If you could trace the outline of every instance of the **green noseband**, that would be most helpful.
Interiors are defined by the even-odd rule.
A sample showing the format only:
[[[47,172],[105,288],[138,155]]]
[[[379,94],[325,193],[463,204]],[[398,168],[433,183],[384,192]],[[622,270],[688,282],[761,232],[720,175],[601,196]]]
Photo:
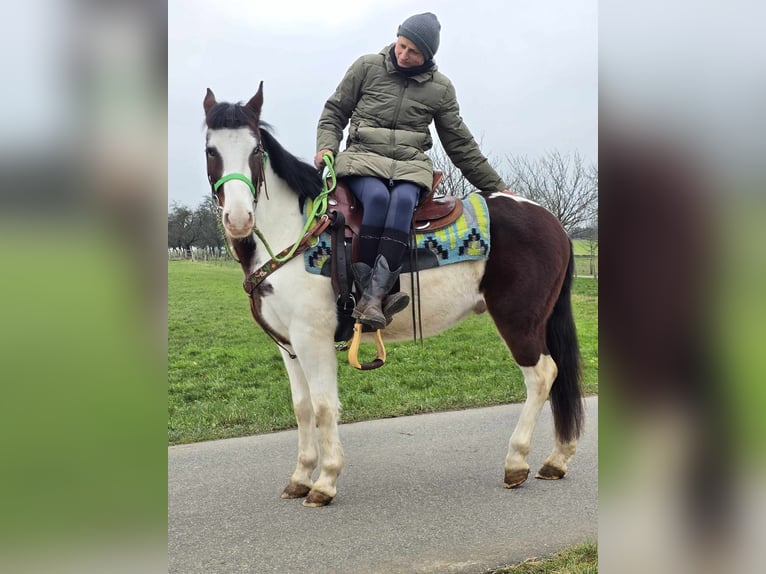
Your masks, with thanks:
[[[247,184],[251,191],[251,192],[255,198],[256,192],[255,187],[252,181],[246,176],[242,174],[238,173],[231,173],[224,176],[217,181],[214,185],[214,190],[218,191],[219,187],[225,183],[232,180],[239,180]]]

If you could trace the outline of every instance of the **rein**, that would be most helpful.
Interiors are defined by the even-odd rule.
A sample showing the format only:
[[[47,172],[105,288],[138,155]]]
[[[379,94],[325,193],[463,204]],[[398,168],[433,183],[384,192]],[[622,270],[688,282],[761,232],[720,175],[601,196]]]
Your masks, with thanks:
[[[266,278],[299,254],[316,244],[320,235],[330,226],[333,220],[327,213],[328,197],[336,188],[337,181],[332,154],[324,154],[323,159],[330,181],[328,186],[327,177],[322,176],[323,189],[316,198],[308,200],[306,221],[297,240],[276,255],[258,227],[253,227],[253,233],[260,239],[271,258],[259,268],[247,275],[242,286],[252,301],[256,289]],[[358,322],[354,326],[354,333],[350,343],[348,360],[351,365],[360,370],[369,370],[378,368],[384,364],[386,359],[386,352],[379,329],[375,332],[376,358],[368,363],[359,363],[358,354],[362,331],[362,324]],[[239,173],[230,173],[220,178],[213,186],[215,191],[227,181],[238,180],[248,185],[253,196],[253,202],[257,205],[260,187],[266,185],[264,173],[268,155],[259,145],[259,153],[263,156],[255,185],[246,175]],[[291,344],[279,336],[264,323],[261,327],[293,360],[297,357],[285,346]],[[238,261],[230,248],[227,237],[226,246],[232,258]]]
[[[327,214],[327,197],[336,187],[336,177],[333,165],[333,159],[329,154],[325,154],[324,161],[332,180],[329,187],[325,178],[323,178],[323,191],[314,199],[309,199],[306,221],[296,242],[275,255],[270,246],[260,230],[256,227],[253,231],[264,245],[271,259],[248,276],[246,280],[246,290],[249,294],[272,273],[291,260],[296,256],[315,244],[319,236],[331,223],[330,218]],[[255,202],[257,203],[257,194],[254,193]],[[247,286],[251,288],[249,292]]]
[[[327,214],[322,214],[309,231],[308,229],[301,239],[278,254],[274,255],[269,251],[273,258],[247,276],[245,283],[245,289],[248,294],[252,296],[252,292],[271,274],[288,262],[293,258],[315,244],[316,240],[326,229],[331,223],[330,218]]]
[[[262,242],[271,259],[248,277],[248,281],[253,281],[257,287],[267,276],[313,244],[310,240],[319,236],[329,224],[329,218],[326,214],[327,208],[327,197],[335,189],[337,180],[334,168],[334,162],[331,155],[325,154],[324,161],[331,179],[331,183],[328,187],[327,180],[323,177],[323,189],[316,199],[308,199],[308,206],[309,214],[296,242],[287,248],[275,255],[270,245],[259,229],[254,227],[253,232]],[[264,171],[268,158],[268,154],[260,145],[256,153],[263,158],[259,163],[260,167],[255,183],[245,175],[240,173],[231,173],[223,176],[212,185],[215,192],[225,183],[232,180],[242,181],[248,186],[253,196],[253,203],[257,205],[261,186],[263,185],[267,200],[269,199]],[[226,244],[227,249],[234,260],[238,261],[236,257],[231,250],[227,239]]]
[[[326,178],[323,177],[323,191],[314,199],[309,199],[308,208],[308,216],[296,242],[275,255],[266,239],[257,227],[252,232],[261,240],[271,259],[247,276],[243,283],[243,288],[252,300],[255,290],[268,276],[298,255],[315,244],[321,234],[331,223],[331,219],[327,212],[327,196],[337,187],[332,155],[325,154],[324,159],[332,183],[328,186]],[[220,178],[213,186],[215,191],[227,181],[236,180],[244,182],[250,189],[253,196],[253,203],[257,205],[260,188],[263,186],[269,200],[264,173],[269,154],[259,145],[257,153],[262,157],[255,185],[246,175],[239,173],[230,173]],[[294,360],[297,356],[285,347],[291,343],[284,340],[274,332],[265,323],[260,326],[286,353]],[[239,262],[230,247],[228,239],[225,234],[227,250],[234,260]]]
[[[333,166],[334,162],[332,156],[325,154],[323,158],[326,166],[333,182],[328,186],[325,178],[323,178],[323,191],[314,199],[309,199],[308,208],[309,212],[306,221],[297,241],[289,248],[275,255],[267,241],[257,227],[252,230],[262,242],[273,261],[281,264],[285,263],[294,257],[299,244],[309,236],[309,229],[315,220],[325,215],[327,210],[327,196],[335,189],[336,183],[336,177]],[[257,196],[255,201],[257,204]]]

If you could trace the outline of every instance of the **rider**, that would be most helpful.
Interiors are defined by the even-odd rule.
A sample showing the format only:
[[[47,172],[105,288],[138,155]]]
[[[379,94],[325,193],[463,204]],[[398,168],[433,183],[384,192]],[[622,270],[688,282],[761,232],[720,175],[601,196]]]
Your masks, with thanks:
[[[452,161],[473,186],[486,191],[506,191],[506,185],[489,163],[461,117],[454,87],[448,78],[438,70],[433,58],[439,46],[441,25],[433,13],[422,13],[407,18],[398,28],[396,41],[375,54],[364,55],[355,61],[325,105],[318,123],[316,167],[323,167],[323,154],[337,155],[335,170],[338,177],[347,177],[350,188],[363,206],[363,218],[360,232],[358,261],[352,265],[353,274],[363,294],[352,314],[357,320],[376,329],[384,328],[395,314],[408,306],[410,296],[399,291],[387,295],[398,279],[402,259],[407,250],[412,216],[417,203],[432,186],[433,165],[426,153],[432,146],[429,126],[433,120],[442,146]],[[338,153],[343,131],[351,121],[345,150]]]

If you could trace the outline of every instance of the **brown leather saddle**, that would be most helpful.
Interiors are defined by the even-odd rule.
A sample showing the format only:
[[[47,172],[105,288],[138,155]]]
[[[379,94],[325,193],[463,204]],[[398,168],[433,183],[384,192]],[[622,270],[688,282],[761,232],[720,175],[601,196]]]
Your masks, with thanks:
[[[442,172],[435,171],[431,188],[429,192],[416,208],[413,219],[413,225],[416,233],[425,233],[441,229],[452,224],[463,214],[463,203],[456,196],[438,195],[434,193],[440,183],[443,176]],[[338,177],[335,190],[328,197],[328,211],[338,211],[345,217],[346,238],[353,238],[353,243],[356,243],[361,225],[363,212],[361,203],[357,200],[345,179]]]

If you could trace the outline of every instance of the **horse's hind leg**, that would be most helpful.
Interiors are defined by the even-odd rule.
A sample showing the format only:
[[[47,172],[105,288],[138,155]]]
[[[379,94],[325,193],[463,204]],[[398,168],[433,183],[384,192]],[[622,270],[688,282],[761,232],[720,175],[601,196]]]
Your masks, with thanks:
[[[527,396],[515,428],[509,440],[509,446],[504,465],[504,487],[513,488],[520,485],[527,479],[530,467],[526,459],[530,449],[532,435],[541,411],[557,373],[557,368],[555,363],[549,355],[541,353],[536,364],[532,366],[521,366],[527,392]]]
[[[510,438],[508,451],[504,465],[505,476],[503,485],[507,488],[513,488],[525,482],[529,473],[529,466],[526,459],[530,449],[532,435],[542,408],[549,396],[560,370],[545,345],[544,327],[540,326],[525,333],[520,326],[525,324],[523,313],[519,313],[513,320],[503,321],[493,316],[500,332],[509,347],[523,374],[527,396],[516,426]],[[556,431],[556,444],[535,478],[548,479],[562,478],[567,470],[566,462],[575,454],[577,439],[575,433],[570,438],[562,439]]]
[[[519,419],[510,439],[504,467],[506,488],[512,488],[523,483],[530,473],[526,458],[530,448],[532,435],[541,410],[552,391],[551,405],[556,433],[556,446],[538,475],[542,478],[560,478],[566,471],[566,462],[573,453],[582,423],[582,409],[579,382],[579,354],[570,298],[574,262],[570,242],[559,222],[551,214],[540,207],[499,197],[490,196],[492,249],[480,287],[490,313],[498,329],[523,373],[527,394]]]
[[[282,354],[290,382],[293,406],[298,428],[298,458],[296,467],[287,486],[282,493],[282,498],[288,499],[305,497],[313,487],[312,474],[318,462],[318,447],[316,433],[316,423],[307,380],[297,359],[291,359],[283,349]]]

